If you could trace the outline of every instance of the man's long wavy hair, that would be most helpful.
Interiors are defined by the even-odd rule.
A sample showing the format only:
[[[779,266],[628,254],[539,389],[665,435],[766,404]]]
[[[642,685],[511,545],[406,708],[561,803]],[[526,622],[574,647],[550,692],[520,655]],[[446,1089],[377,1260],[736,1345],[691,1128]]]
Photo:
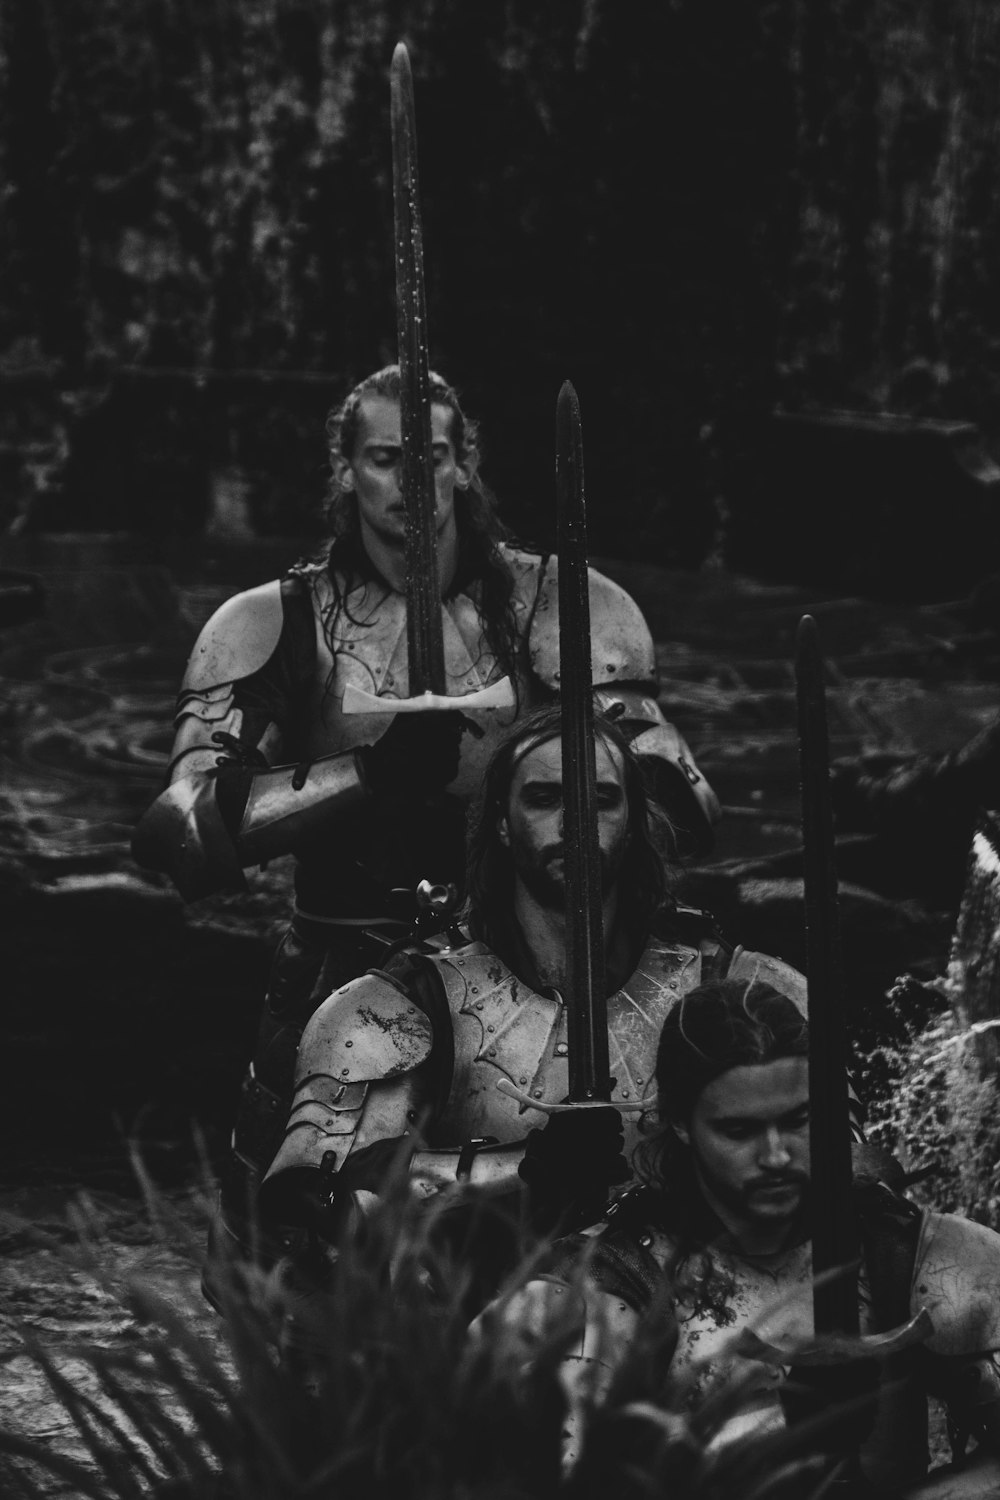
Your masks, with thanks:
[[[633,1162],[639,1180],[664,1195],[668,1212],[695,1189],[689,1149],[676,1135],[674,1123],[689,1124],[700,1094],[714,1080],[734,1067],[765,1064],[782,1059],[808,1056],[808,1024],[795,1002],[766,982],[724,979],[695,987],[671,1009],[663,1025],[657,1051],[656,1072],[659,1130],[638,1145]]]
[[[480,454],[478,425],[464,413],[457,392],[438,373],[430,372],[429,383],[431,403],[447,407],[451,415],[449,433],[459,462],[472,464],[473,474],[468,488],[455,497],[459,550],[454,590],[472,593],[484,619],[489,646],[508,674],[516,669],[517,638],[511,609],[513,579],[498,550],[510,535],[497,513],[496,499],[478,473]],[[335,625],[351,591],[374,575],[362,545],[356,494],[341,487],[336,474],[336,459],[353,460],[359,431],[361,403],[369,396],[400,400],[401,386],[399,364],[392,364],[364,378],[328,416],[326,426],[331,464],[326,515],[329,538],[329,572],[334,591],[334,605],[323,624],[332,648]]]
[[[514,892],[514,866],[510,849],[499,840],[499,822],[508,813],[510,792],[517,766],[530,751],[561,736],[561,709],[557,703],[538,709],[516,724],[499,746],[487,768],[468,836],[467,913],[473,932],[480,937],[489,930],[491,912],[511,912]],[[649,795],[644,773],[633,749],[613,720],[595,713],[594,735],[622,758],[628,820],[628,838],[619,879],[619,908],[635,931],[648,930],[655,914],[664,906],[669,892],[665,850],[668,846],[669,823]]]

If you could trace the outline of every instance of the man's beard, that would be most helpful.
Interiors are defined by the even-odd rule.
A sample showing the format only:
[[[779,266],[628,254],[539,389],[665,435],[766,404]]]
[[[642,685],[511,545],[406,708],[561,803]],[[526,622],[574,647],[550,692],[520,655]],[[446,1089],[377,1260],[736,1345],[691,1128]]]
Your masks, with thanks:
[[[741,1192],[731,1206],[740,1210],[749,1219],[762,1223],[773,1223],[777,1220],[787,1219],[789,1226],[802,1221],[808,1212],[809,1179],[806,1174],[796,1171],[785,1174],[777,1174],[773,1180],[757,1183]],[[773,1198],[767,1191],[768,1187],[774,1191]],[[783,1187],[788,1193],[779,1192]]]
[[[515,859],[515,869],[527,891],[543,909],[557,911],[564,910],[566,897],[565,875],[562,863],[565,856],[564,846],[553,846]],[[618,880],[624,860],[625,839],[609,851],[599,850],[600,883],[602,899],[606,899]]]

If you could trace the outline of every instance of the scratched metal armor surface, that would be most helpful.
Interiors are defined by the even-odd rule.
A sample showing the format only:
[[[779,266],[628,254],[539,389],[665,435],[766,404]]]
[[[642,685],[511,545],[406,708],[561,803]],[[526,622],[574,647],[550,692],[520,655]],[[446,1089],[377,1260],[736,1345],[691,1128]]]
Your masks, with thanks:
[[[529,989],[485,944],[477,942],[430,957],[447,994],[455,1032],[455,1068],[450,1094],[436,1129],[442,1142],[491,1135],[504,1142],[522,1138],[527,1130],[544,1124],[546,1115],[498,1091],[497,1083],[505,1077],[527,1096],[549,1103],[563,1102],[568,1092],[566,1013],[560,1001]],[[611,1072],[616,1081],[612,1100],[625,1105],[643,1102],[647,1113],[655,1108],[654,1060],[662,1023],[676,1000],[700,982],[701,955],[698,949],[652,939],[631,978],[607,1003]],[[626,1155],[639,1140],[638,1112],[625,1114]]]
[[[311,757],[376,742],[391,721],[384,715],[343,715],[343,691],[350,684],[382,698],[405,698],[409,694],[405,597],[371,581],[354,590],[338,613],[331,646],[329,623],[336,604],[327,568],[323,565],[310,576],[316,622],[317,657],[304,754]],[[514,580],[511,604],[516,637],[520,644],[516,686],[521,712],[541,701],[540,685],[558,685],[558,644],[549,627],[556,598],[554,562],[543,569],[543,559],[505,547],[501,551]],[[594,617],[592,648],[595,683],[638,682],[649,684],[656,678],[650,635],[634,602],[600,575],[591,574],[590,584]],[[446,693],[459,698],[499,680],[505,674],[484,636],[481,616],[475,598],[462,593],[442,603]],[[518,714],[517,708],[467,713],[483,733],[463,736],[460,773],[448,790],[465,801],[474,794],[497,743]]]

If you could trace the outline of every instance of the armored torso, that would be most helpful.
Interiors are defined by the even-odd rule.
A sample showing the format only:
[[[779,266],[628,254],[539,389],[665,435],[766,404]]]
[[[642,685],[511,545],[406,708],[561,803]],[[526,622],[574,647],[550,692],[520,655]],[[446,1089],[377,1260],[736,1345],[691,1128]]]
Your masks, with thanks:
[[[302,753],[307,759],[375,743],[392,723],[390,714],[343,713],[344,693],[349,684],[384,700],[405,699],[409,694],[405,597],[378,580],[365,581],[338,601],[325,564],[308,574],[315,622],[315,668],[305,711]],[[505,674],[486,638],[479,608],[471,596],[461,592],[441,604],[447,695],[460,698],[500,680]],[[519,662],[513,708],[468,713],[482,735],[464,735],[459,776],[449,789],[464,802],[472,796],[500,736],[533,700],[523,663]],[[518,642],[524,641],[539,580],[539,559],[516,553],[506,554],[515,579],[511,606]]]
[[[561,1104],[569,1093],[566,1009],[560,999],[530,990],[484,943],[474,942],[456,949],[446,949],[429,958],[447,995],[454,1033],[455,1061],[450,1093],[432,1132],[440,1145],[477,1137],[495,1136],[502,1142],[517,1140],[546,1120],[545,1112],[532,1108],[532,1101]],[[701,955],[699,949],[652,939],[632,976],[608,1001],[609,1048],[614,1102],[623,1110],[627,1155],[639,1140],[639,1121],[649,1117],[656,1103],[653,1064],[662,1023],[675,1001],[701,981]]]

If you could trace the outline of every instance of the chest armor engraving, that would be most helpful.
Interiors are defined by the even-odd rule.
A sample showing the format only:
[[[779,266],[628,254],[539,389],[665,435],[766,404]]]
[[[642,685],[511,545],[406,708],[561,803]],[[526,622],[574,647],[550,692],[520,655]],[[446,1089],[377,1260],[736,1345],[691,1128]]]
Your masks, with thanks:
[[[765,1342],[783,1348],[812,1341],[814,1335],[811,1246],[807,1241],[762,1265],[715,1249],[710,1257],[695,1255],[680,1273],[675,1311],[678,1323],[678,1340],[671,1367],[695,1402],[725,1371],[748,1386],[746,1399],[723,1429],[724,1441],[782,1428],[786,1423],[778,1389],[789,1374],[787,1368],[732,1353],[727,1347],[739,1330],[750,1328]],[[894,1492],[919,1480],[926,1466],[927,1409],[916,1366],[911,1358],[886,1367],[875,1420],[860,1452],[867,1477],[888,1485]],[[869,1286],[863,1268],[858,1281],[859,1319],[862,1336],[875,1327]],[[647,1248],[661,1266],[667,1268],[675,1247],[669,1235],[651,1229]],[[698,1306],[700,1288],[707,1306]],[[722,1307],[712,1306],[714,1293]]]
[[[567,1029],[565,1009],[557,999],[533,991],[481,942],[433,956],[432,960],[448,996],[454,1031],[455,1063],[451,1092],[438,1127],[441,1143],[491,1134],[503,1142],[519,1140],[531,1129],[545,1125],[546,1114],[499,1091],[496,1084],[505,1076],[523,1093],[544,1103],[562,1103],[568,1094]],[[654,1062],[662,1023],[675,1001],[699,982],[702,964],[698,950],[653,939],[647,947],[633,976],[608,1002],[609,1055],[615,1084],[613,1102],[644,1105],[644,1111],[624,1114],[626,1157],[640,1139],[639,1121],[655,1108]]]
[[[327,633],[336,608],[332,586],[325,571],[317,571],[312,581],[316,639],[316,672],[304,721],[308,724],[303,754],[309,758],[375,743],[392,723],[389,714],[343,714],[343,696],[348,683],[384,699],[405,699],[409,694],[405,597],[371,581],[353,590],[336,614],[332,639]],[[486,639],[479,609],[471,597],[461,594],[441,604],[447,695],[459,698],[500,680],[504,673]],[[459,774],[448,790],[465,802],[474,794],[498,742],[520,712],[535,705],[539,693],[522,673],[515,684],[518,703],[506,710],[476,711],[466,714],[482,732],[481,738],[470,732],[463,734]],[[527,630],[537,570],[525,567],[515,570],[515,590],[512,605],[519,640]]]

